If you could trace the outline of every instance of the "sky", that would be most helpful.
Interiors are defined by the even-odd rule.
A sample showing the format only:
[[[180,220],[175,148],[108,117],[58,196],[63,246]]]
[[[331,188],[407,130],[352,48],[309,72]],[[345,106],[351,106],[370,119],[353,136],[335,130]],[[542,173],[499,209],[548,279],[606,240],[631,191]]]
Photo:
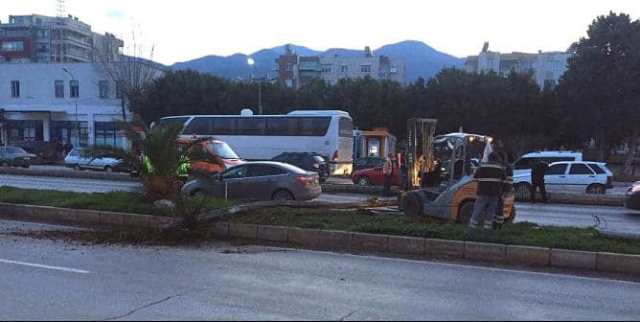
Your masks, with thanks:
[[[238,52],[249,54],[258,50],[291,43],[319,50],[337,47],[359,49],[369,46],[374,49],[386,44],[407,40],[423,41],[438,50],[459,57],[477,54],[485,41],[489,41],[491,50],[503,52],[521,51],[528,52],[565,50],[574,42],[586,35],[586,29],[593,19],[610,11],[629,13],[634,20],[640,18],[640,0],[536,0],[532,1],[512,0],[401,0],[387,1],[365,0],[173,0],[65,0],[66,11],[92,26],[94,31],[115,33],[129,45],[124,51],[131,53],[134,34],[138,50],[144,56],[149,57],[153,47],[153,59],[165,64],[171,64],[208,55],[230,55]],[[7,21],[9,14],[35,14],[56,15],[56,0],[3,0],[0,10],[0,21]]]

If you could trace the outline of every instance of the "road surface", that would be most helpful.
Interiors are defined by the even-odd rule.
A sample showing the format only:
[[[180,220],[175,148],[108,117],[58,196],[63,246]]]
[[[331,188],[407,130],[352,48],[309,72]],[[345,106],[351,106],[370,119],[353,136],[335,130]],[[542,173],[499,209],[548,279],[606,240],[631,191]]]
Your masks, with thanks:
[[[637,298],[640,293],[640,283],[551,273],[529,272],[443,263],[381,258],[252,246],[236,247],[224,243],[195,248],[89,246],[12,236],[7,233],[15,228],[40,229],[47,227],[0,221],[0,320],[192,320],[308,320],[623,320],[636,320],[640,315]]]

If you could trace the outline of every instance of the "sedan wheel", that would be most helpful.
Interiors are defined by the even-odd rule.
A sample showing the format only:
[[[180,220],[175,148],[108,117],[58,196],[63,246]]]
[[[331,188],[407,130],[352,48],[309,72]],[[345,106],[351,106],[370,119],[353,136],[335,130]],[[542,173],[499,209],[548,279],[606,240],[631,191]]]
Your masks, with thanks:
[[[81,170],[80,166],[78,165],[74,165],[73,168],[74,170],[79,171]]]
[[[515,187],[516,200],[527,200],[530,194],[530,185],[527,183],[518,183]]]
[[[603,185],[599,184],[593,184],[589,186],[588,187],[586,191],[589,194],[605,194],[606,189],[605,188]]]
[[[368,178],[366,177],[362,177],[358,179],[357,182],[359,186],[368,186],[370,184]]]
[[[284,190],[280,190],[276,192],[275,192],[272,197],[272,200],[277,201],[290,201],[295,200],[294,196],[289,192]]]
[[[109,173],[113,172],[113,170],[110,166],[106,166],[105,169],[105,171]]]

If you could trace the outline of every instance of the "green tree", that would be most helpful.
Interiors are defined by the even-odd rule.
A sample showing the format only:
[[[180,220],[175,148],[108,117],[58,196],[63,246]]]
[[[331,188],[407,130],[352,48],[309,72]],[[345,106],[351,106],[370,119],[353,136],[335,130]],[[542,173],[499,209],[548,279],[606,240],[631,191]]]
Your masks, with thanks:
[[[570,117],[565,120],[565,127],[569,128],[572,137],[583,142],[595,138],[601,159],[605,160],[612,147],[626,141],[633,143],[627,161],[632,160],[638,142],[638,124],[640,124],[640,92],[637,87],[640,82],[640,20],[632,21],[629,15],[612,13],[606,16],[600,16],[588,27],[587,36],[572,45],[571,50],[575,55],[569,60],[569,67],[559,83],[558,98]]]

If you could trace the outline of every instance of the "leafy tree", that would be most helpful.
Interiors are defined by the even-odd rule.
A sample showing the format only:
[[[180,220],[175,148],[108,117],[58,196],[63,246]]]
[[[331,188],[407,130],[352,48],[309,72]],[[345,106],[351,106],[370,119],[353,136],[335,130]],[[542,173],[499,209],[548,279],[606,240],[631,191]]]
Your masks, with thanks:
[[[605,160],[612,147],[625,141],[633,143],[627,161],[632,160],[638,141],[640,118],[640,92],[637,87],[640,82],[640,20],[632,21],[629,15],[612,13],[606,16],[600,16],[588,27],[587,36],[572,45],[571,49],[574,55],[569,61],[569,67],[559,83],[558,98],[570,117],[564,120],[564,127],[568,128],[572,139],[585,142],[594,137],[599,150],[601,159]]]

